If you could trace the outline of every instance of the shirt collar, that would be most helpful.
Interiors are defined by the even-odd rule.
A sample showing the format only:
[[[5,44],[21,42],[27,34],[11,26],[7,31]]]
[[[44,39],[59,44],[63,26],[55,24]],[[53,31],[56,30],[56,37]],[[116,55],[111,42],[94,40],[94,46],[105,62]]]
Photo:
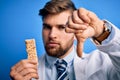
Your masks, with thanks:
[[[71,65],[74,59],[75,53],[76,55],[76,51],[75,46],[72,51],[71,50],[70,54],[67,55],[67,56],[63,58],[68,64],[69,65]]]

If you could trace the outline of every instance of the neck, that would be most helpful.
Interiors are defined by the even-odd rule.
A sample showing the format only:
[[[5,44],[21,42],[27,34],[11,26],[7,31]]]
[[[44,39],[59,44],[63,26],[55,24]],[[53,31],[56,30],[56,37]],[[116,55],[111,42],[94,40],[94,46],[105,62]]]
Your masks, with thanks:
[[[69,53],[70,55],[70,53],[73,49],[73,44],[70,49],[62,56],[58,57],[61,59],[62,59],[68,55]]]

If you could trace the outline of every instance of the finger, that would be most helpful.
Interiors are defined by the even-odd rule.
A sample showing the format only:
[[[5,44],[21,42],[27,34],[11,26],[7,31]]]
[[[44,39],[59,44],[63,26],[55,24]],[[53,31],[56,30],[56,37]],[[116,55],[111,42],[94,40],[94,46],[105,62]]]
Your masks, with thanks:
[[[37,69],[37,62],[30,60],[23,60],[21,61],[16,65],[15,66],[13,69],[17,72],[19,73],[20,72],[24,69],[30,68]]]
[[[72,17],[72,21],[77,24],[83,24],[84,23],[80,18],[78,15],[78,11],[74,11]]]
[[[89,12],[88,15],[89,19],[90,17],[91,23],[90,21],[89,26],[93,27],[95,30],[96,32],[97,28],[96,30],[96,25],[98,25],[98,22],[96,21],[100,21],[97,19],[100,19],[96,16],[97,15],[92,12]]]
[[[16,68],[16,71],[19,72],[20,72],[25,69],[30,69],[28,68],[32,69],[37,70],[37,65],[28,63],[29,64],[24,64]]]
[[[81,24],[77,24],[72,21],[72,17],[69,17],[68,20],[68,24],[67,22],[66,26],[72,29],[76,29],[76,30],[80,29],[84,30],[88,27],[87,26],[85,23]]]
[[[29,63],[37,65],[35,64],[38,64],[38,61],[34,60],[35,59],[31,60],[27,59]]]
[[[86,23],[90,23],[90,20],[88,16],[89,11],[83,8],[79,8],[81,9],[78,9],[78,16]]]
[[[21,74],[23,76],[24,76],[30,73],[36,73],[37,75],[37,69],[30,68],[26,68],[28,69],[25,69],[18,73]]]
[[[24,76],[18,75],[20,74],[16,74],[13,80],[24,80],[23,77]]]
[[[97,22],[95,21],[99,18],[96,16],[97,15],[92,12],[89,12],[88,15],[89,19],[90,17],[91,22]]]
[[[68,27],[66,27],[65,30],[67,33],[75,33],[75,30]]]
[[[13,70],[10,72],[10,76],[12,80],[23,80],[23,78],[20,74]]]
[[[85,31],[83,30],[77,30],[73,33],[78,34],[79,33],[80,35],[80,32],[82,36],[82,33]]]
[[[30,63],[33,64],[37,64],[37,61],[36,60],[32,60],[24,59],[26,60],[22,60],[13,66],[11,69],[14,69],[24,64]]]
[[[31,73],[38,74],[37,71],[37,69],[29,68],[25,68],[27,69],[23,69],[21,72],[17,72],[14,68],[10,73],[10,77],[16,80],[24,80],[22,78],[27,75]]]
[[[84,44],[84,42],[78,42],[77,45],[77,55],[80,57],[82,57],[83,50]]]
[[[79,30],[68,28],[70,27],[66,27],[65,30],[67,33],[75,33],[75,34],[79,33],[83,33],[85,31],[83,30],[77,29]]]
[[[38,74],[34,73],[31,73],[27,74],[25,77],[24,75],[24,80],[29,80],[33,78],[38,79],[39,79],[39,78]]]
[[[11,79],[12,78],[16,75],[16,71],[13,69],[11,69],[10,74]]]
[[[20,62],[16,64],[11,68],[11,70],[15,70],[17,67],[21,65]]]

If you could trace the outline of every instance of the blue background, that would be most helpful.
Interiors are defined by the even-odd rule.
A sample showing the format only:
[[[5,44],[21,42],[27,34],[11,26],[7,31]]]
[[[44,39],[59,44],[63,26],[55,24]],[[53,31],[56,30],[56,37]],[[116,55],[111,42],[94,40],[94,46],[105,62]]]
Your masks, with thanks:
[[[39,56],[44,53],[44,48],[42,42],[41,32],[42,26],[41,17],[38,16],[38,13],[39,9],[43,7],[44,5],[48,0],[0,0],[0,80],[9,80],[9,76],[10,68],[16,63],[22,59],[23,59],[27,58],[27,54],[25,48],[25,44],[24,40],[27,39],[31,38],[35,38],[37,47],[38,56]],[[73,0],[77,8],[82,7],[83,7],[95,12],[101,19],[106,19],[110,21],[114,24],[120,28],[120,23],[119,25],[120,19],[120,9],[119,4],[120,6],[120,0]],[[96,48],[92,43],[91,45],[91,41],[89,39],[85,42],[85,46],[84,51],[87,53],[95,49]]]

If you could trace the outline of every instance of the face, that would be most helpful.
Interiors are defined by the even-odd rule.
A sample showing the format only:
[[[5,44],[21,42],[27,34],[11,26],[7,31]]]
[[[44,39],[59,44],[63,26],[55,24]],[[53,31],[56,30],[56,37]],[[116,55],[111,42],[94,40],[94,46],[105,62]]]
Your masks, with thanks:
[[[52,15],[51,14],[44,18],[43,23],[43,28],[42,32],[43,38],[44,46],[48,55],[55,57],[61,58],[64,57],[72,50],[74,38],[74,34],[72,33],[66,33],[65,31],[65,27],[67,26],[65,26],[68,20],[68,18],[71,14],[70,11],[65,11],[63,12],[58,14]]]

